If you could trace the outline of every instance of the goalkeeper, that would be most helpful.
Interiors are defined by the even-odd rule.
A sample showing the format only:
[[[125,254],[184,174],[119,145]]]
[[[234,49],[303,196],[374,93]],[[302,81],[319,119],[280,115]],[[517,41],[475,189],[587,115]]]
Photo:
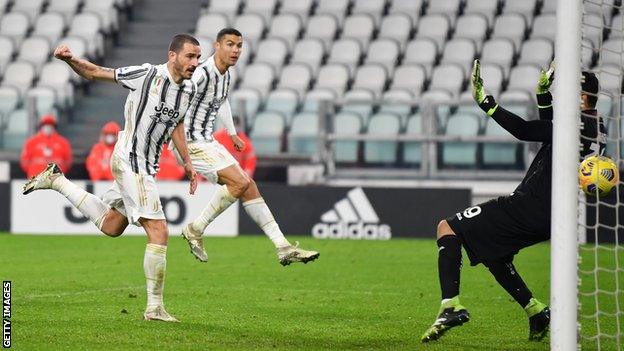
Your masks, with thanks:
[[[552,135],[552,95],[548,92],[554,78],[554,64],[540,74],[537,90],[537,100],[539,111],[539,120],[527,121],[499,106],[491,95],[486,95],[480,72],[480,63],[475,59],[471,80],[473,96],[483,111],[516,138],[523,141],[540,142],[541,146],[522,181],[511,195],[500,197],[467,209],[439,222],[437,229],[438,267],[442,298],[439,313],[434,323],[422,336],[421,341],[426,342],[438,339],[449,329],[469,321],[469,313],[459,300],[460,270],[462,264],[461,245],[467,252],[471,265],[484,264],[503,288],[514,298],[527,314],[529,321],[529,340],[541,340],[547,335],[550,317],[549,307],[535,298],[514,267],[513,260],[515,254],[521,249],[550,239]],[[583,71],[581,82],[582,87],[581,100],[581,157],[604,150],[604,143],[598,143],[599,135],[604,133],[604,125],[598,123],[598,116],[595,108],[598,90],[598,80],[593,73]],[[577,123],[571,119],[569,123]]]

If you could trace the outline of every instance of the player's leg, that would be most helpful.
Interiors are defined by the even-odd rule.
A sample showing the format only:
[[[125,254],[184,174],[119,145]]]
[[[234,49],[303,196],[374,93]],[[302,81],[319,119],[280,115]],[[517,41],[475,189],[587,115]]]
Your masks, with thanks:
[[[421,337],[421,342],[428,342],[440,338],[448,329],[461,325],[469,320],[469,314],[465,307],[460,304],[459,298],[460,272],[462,263],[461,250],[461,244],[459,239],[446,220],[441,220],[438,225],[437,230],[438,260],[438,267],[439,279],[442,296],[441,305],[436,320],[428,330]]]
[[[547,335],[550,318],[550,312],[548,306],[534,298],[531,292],[528,288],[513,264],[513,256],[498,260],[490,260],[484,263],[488,268],[499,284],[512,296],[525,311],[529,319],[529,340],[541,340]]]
[[[281,265],[287,265],[296,262],[301,262],[305,263],[313,261],[319,257],[319,253],[315,251],[305,250],[298,247],[298,243],[294,246],[286,239],[274,217],[266,203],[262,197],[256,183],[250,178],[250,183],[246,190],[241,196],[242,204],[246,212],[249,216],[261,229],[265,234],[274,244],[278,252],[278,259]],[[244,172],[239,166],[240,172]]]
[[[124,215],[110,208],[104,201],[75,184],[66,178],[57,165],[50,163],[46,169],[29,180],[23,187],[23,193],[28,194],[33,191],[44,189],[51,189],[56,191],[65,196],[83,215],[89,219],[105,234],[112,237],[116,237],[122,234],[128,223]]]
[[[166,259],[168,232],[166,221],[163,219],[154,219],[140,218],[139,222],[146,231],[148,238],[144,258],[144,270],[146,279],[147,291],[147,306],[144,315],[144,320],[158,320],[170,322],[179,322],[176,318],[172,316],[164,310],[163,296],[164,284],[166,272]]]

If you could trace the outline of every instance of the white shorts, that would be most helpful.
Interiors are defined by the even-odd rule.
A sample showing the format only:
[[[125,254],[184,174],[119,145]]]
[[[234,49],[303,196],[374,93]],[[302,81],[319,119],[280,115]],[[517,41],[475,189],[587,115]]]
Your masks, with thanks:
[[[129,223],[140,227],[139,218],[166,220],[166,218],[164,214],[154,177],[149,175],[137,174],[133,172],[130,163],[113,154],[111,161],[111,166],[114,182],[111,188],[103,195],[102,200],[111,207],[116,209],[125,216],[127,217]]]
[[[234,157],[229,153],[225,147],[215,140],[216,141],[198,141],[188,143],[188,148],[193,167],[197,172],[209,181],[213,183],[217,183],[218,179],[217,171],[221,170],[238,163]],[[183,161],[175,148],[173,148],[176,159],[182,165]]]

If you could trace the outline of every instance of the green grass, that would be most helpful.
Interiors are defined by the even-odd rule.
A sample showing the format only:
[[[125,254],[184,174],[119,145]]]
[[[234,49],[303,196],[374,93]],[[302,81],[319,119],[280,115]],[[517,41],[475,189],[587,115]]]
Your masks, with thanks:
[[[439,291],[437,273],[437,248],[434,240],[348,241],[320,241],[305,237],[297,238],[305,248],[314,248],[321,252],[320,259],[312,264],[283,267],[278,264],[273,247],[265,237],[208,238],[209,264],[198,263],[188,252],[185,241],[174,236],[169,245],[165,301],[168,311],[181,320],[179,324],[142,321],[145,297],[142,263],[145,243],[144,237],[121,237],[116,239],[88,236],[26,236],[0,235],[0,279],[13,281],[13,349],[18,350],[393,350],[548,350],[548,342],[527,342],[528,324],[524,313],[498,285],[483,266],[469,267],[466,263],[462,273],[462,302],[471,312],[472,322],[449,332],[441,341],[425,345],[420,343],[419,337],[435,318],[439,303]],[[548,301],[549,249],[548,245],[538,245],[524,251],[517,257],[516,265],[537,298]]]

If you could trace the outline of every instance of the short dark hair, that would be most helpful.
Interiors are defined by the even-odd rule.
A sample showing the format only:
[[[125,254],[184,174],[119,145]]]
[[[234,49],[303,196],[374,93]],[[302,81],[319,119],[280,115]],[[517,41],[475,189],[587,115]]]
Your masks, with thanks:
[[[599,82],[597,76],[592,72],[587,71],[583,71],[581,79],[581,86],[582,92],[586,94],[588,98],[588,103],[590,108],[595,108],[597,102],[599,89]]]
[[[200,45],[197,39],[191,35],[189,34],[178,34],[173,37],[169,47],[169,51],[173,51],[174,52],[179,53],[185,43],[190,43],[194,45],[199,46]]]
[[[229,27],[221,29],[219,32],[218,32],[216,40],[218,42],[222,40],[225,35],[234,35],[240,37],[242,37],[242,35],[237,29]]]

